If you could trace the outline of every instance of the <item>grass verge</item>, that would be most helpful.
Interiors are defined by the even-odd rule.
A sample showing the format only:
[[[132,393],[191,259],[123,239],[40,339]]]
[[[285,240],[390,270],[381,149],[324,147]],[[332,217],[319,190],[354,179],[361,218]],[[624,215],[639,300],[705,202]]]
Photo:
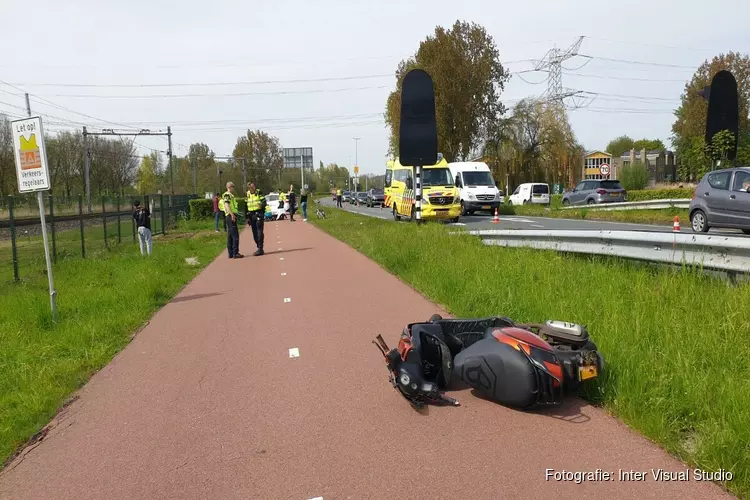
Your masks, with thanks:
[[[553,206],[548,210],[540,206],[517,206],[512,208],[514,215],[562,218],[569,219],[581,219],[646,224],[672,224],[676,215],[683,224],[689,224],[688,209],[672,208],[653,210],[617,210],[607,211],[583,208],[579,209],[568,209],[564,210]]]
[[[185,223],[161,237],[155,237],[152,257],[141,257],[137,244],[119,245],[86,259],[68,259],[54,267],[55,287],[57,291],[58,321],[54,324],[51,316],[47,280],[43,265],[27,272],[21,283],[0,283],[0,389],[0,463],[5,463],[19,447],[48,423],[70,394],[86,383],[90,376],[108,363],[130,340],[133,333],[202,269],[216,257],[226,245],[225,233],[215,234],[210,221]],[[190,265],[184,260],[189,257],[197,257],[199,265]]]
[[[730,470],[735,478],[723,486],[739,496],[750,496],[750,346],[750,315],[746,306],[750,301],[750,285],[732,286],[694,270],[673,271],[628,261],[558,254],[554,252],[484,246],[478,238],[449,235],[453,228],[437,224],[419,226],[366,217],[327,207],[327,220],[310,219],[316,226],[363,253],[457,316],[505,315],[520,321],[564,320],[587,324],[607,363],[603,377],[584,394],[587,400],[604,408],[684,461],[708,471]]]

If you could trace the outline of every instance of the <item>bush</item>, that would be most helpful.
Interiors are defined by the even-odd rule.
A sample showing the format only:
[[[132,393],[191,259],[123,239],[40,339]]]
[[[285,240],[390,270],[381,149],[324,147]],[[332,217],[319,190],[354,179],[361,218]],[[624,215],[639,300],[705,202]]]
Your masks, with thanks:
[[[624,188],[629,191],[634,190],[641,190],[647,187],[648,183],[648,173],[644,164],[640,163],[633,163],[635,164],[623,167],[619,176],[619,179]]]
[[[190,212],[190,218],[194,220],[206,219],[213,217],[213,203],[211,199],[200,198],[202,199],[195,199],[189,200]]]
[[[650,200],[673,199],[682,199],[691,198],[693,195],[693,189],[682,189],[676,188],[674,189],[648,189],[628,191],[627,196],[628,201],[643,201]]]

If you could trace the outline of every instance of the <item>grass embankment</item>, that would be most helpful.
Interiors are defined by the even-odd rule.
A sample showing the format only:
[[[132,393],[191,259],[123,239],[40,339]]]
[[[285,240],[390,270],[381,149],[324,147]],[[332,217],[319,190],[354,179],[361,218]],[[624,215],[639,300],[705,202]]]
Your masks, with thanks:
[[[707,470],[729,469],[735,477],[726,487],[738,495],[750,495],[750,313],[750,285],[732,287],[719,280],[703,276],[699,271],[658,269],[633,262],[565,255],[544,251],[484,246],[478,238],[448,235],[454,228],[432,223],[424,226],[375,219],[328,208],[326,220],[309,219],[323,230],[354,247],[459,317],[506,315],[519,321],[567,320],[587,325],[607,362],[603,377],[587,392],[586,397],[689,463]]]
[[[58,323],[53,325],[44,263],[27,271],[20,283],[0,281],[0,426],[0,463],[4,463],[16,449],[47,424],[69,395],[84,384],[90,376],[108,363],[129,341],[133,333],[202,269],[215,258],[226,245],[225,233],[213,233],[211,221],[203,223],[186,223],[162,236],[155,236],[152,257],[142,257],[137,244],[129,243],[90,253],[88,259],[74,258],[59,260],[54,269],[55,287],[57,291]],[[197,257],[199,265],[191,266],[184,260],[188,257]]]

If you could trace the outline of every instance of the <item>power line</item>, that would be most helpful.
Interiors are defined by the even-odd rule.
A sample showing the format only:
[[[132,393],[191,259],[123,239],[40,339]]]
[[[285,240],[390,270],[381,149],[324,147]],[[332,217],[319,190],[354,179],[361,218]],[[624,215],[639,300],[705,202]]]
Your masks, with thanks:
[[[580,73],[564,72],[565,75],[590,78],[613,80],[633,81],[654,82],[685,83],[688,81],[685,79],[662,79],[648,78],[626,77],[622,77],[606,75],[599,75]]]
[[[239,124],[265,122],[288,121],[320,120],[344,118],[357,118],[377,116],[382,116],[383,112],[374,112],[372,113],[366,113],[342,115],[311,116],[303,117],[272,118],[244,119],[225,119],[209,120],[181,121],[177,120],[158,122],[153,121],[139,122],[122,122],[132,125],[152,124],[150,125],[162,124],[179,125],[184,126],[214,124],[229,124],[234,123]]]
[[[589,39],[623,44],[630,45],[637,45],[646,47],[661,48],[701,52],[715,52],[715,49],[698,48],[684,47],[663,45],[642,43],[640,42],[624,41],[598,37],[587,36]]]
[[[694,66],[679,65],[663,63],[649,62],[629,60],[610,58],[599,56],[591,56],[579,54],[581,57],[585,57],[593,59],[614,62],[629,64],[640,65],[654,66],[661,67],[667,67],[679,69],[685,69],[694,71],[698,68]]]
[[[332,89],[316,89],[285,91],[259,92],[217,93],[211,94],[159,94],[135,95],[111,95],[89,94],[41,94],[55,97],[78,98],[113,99],[152,99],[157,98],[161,99],[170,98],[220,97],[234,97],[258,95],[275,95],[306,94],[354,91],[391,88],[389,86],[377,86],[355,87]]]
[[[131,84],[88,84],[66,83],[19,83],[15,85],[23,85],[33,87],[66,87],[89,88],[154,88],[165,87],[220,86],[247,85],[285,84],[309,83],[373,79],[389,77],[394,77],[394,73],[336,77],[300,79],[275,80],[238,81],[216,82],[198,82],[194,83],[182,82],[175,83]]]

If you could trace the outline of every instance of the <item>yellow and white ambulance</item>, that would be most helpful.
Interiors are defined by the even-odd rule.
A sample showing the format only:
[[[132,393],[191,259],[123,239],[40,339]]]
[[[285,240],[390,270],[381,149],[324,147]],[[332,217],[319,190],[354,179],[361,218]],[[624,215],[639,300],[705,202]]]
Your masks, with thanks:
[[[448,220],[452,222],[458,222],[461,209],[459,192],[455,185],[455,181],[444,157],[439,153],[437,163],[433,165],[423,166],[421,170],[422,198],[421,218],[425,220]],[[395,220],[407,218],[411,221],[415,220],[415,178],[414,167],[401,165],[398,158],[387,162],[386,168],[384,194],[385,198],[385,206],[391,209]]]

